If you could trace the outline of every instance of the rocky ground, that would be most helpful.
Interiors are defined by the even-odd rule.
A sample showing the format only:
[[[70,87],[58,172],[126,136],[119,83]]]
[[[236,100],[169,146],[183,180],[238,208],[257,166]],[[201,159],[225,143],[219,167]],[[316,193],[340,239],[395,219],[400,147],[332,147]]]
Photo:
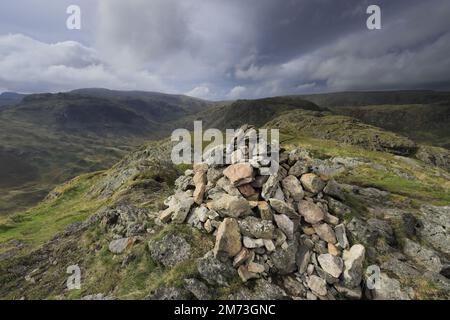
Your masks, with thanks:
[[[450,295],[449,264],[449,236],[450,206],[433,205],[431,200],[421,201],[408,184],[398,193],[395,188],[379,188],[362,183],[353,183],[355,174],[368,180],[373,176],[360,176],[368,170],[388,171],[383,164],[371,158],[341,156],[317,157],[317,149],[289,145],[281,152],[278,173],[268,176],[261,175],[261,170],[268,164],[258,158],[253,160],[247,148],[234,152],[231,165],[218,165],[208,160],[191,168],[173,167],[168,160],[169,143],[144,147],[128,156],[109,171],[98,173],[87,178],[89,187],[73,196],[72,191],[80,182],[76,181],[51,193],[43,205],[53,215],[60,211],[60,201],[69,195],[71,201],[84,207],[73,212],[83,212],[87,218],[72,224],[40,246],[20,239],[17,232],[0,247],[0,297],[18,299],[329,299],[448,299]],[[398,181],[416,181],[427,169],[417,161],[407,158],[389,156],[389,170],[394,170]],[[82,289],[73,291],[67,290],[65,283],[67,278],[66,267],[75,263],[82,269]],[[448,173],[433,168],[433,181],[449,181]],[[373,286],[373,270],[380,271]],[[430,199],[440,193],[433,189],[429,194]],[[37,212],[38,216],[46,214],[42,210]],[[245,125],[241,132],[250,129]]]

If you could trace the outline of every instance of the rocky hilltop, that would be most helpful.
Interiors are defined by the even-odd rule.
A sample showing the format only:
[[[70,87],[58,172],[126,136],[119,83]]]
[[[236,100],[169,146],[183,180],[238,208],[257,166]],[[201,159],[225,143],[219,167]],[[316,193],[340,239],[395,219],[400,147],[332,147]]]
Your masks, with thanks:
[[[282,141],[279,170],[271,176],[260,175],[265,163],[259,159],[251,159],[249,150],[244,149],[235,153],[230,165],[218,165],[208,160],[194,167],[173,165],[170,159],[171,142],[166,141],[152,142],[131,153],[109,170],[83,175],[53,190],[41,204],[24,214],[2,222],[0,237],[0,297],[15,299],[397,299],[448,299],[450,291],[449,270],[450,242],[448,232],[450,217],[449,172],[417,160],[379,151],[369,151],[342,142],[300,137]],[[81,289],[67,290],[67,266],[78,265],[82,274]],[[373,271],[379,269],[377,286],[371,287]]]
[[[335,299],[339,297],[358,299],[362,298],[363,265],[365,260],[365,247],[358,243],[350,245],[342,212],[330,213],[330,207],[340,206],[345,197],[339,185],[333,180],[325,181],[311,171],[307,163],[312,160],[306,151],[298,149],[281,153],[279,171],[269,176],[260,174],[264,165],[259,157],[252,157],[247,147],[241,147],[231,154],[232,164],[228,166],[216,164],[213,158],[207,159],[205,163],[194,165],[193,170],[187,170],[175,183],[176,187],[175,194],[166,200],[167,209],[161,211],[156,219],[157,224],[171,223],[180,224],[184,223],[214,236],[214,248],[198,260],[198,270],[201,280],[190,279],[185,288],[200,299],[204,298],[209,284],[227,286],[237,272],[243,283],[257,281],[257,285],[270,289],[260,294],[273,298],[286,297],[297,299]],[[168,268],[189,258],[189,245],[181,236],[169,235],[158,241],[149,242],[150,255]],[[239,145],[238,139],[246,139],[245,125],[231,143]],[[254,293],[242,291],[232,298],[243,299],[254,297]],[[151,297],[158,298],[168,293],[166,288]],[[218,146],[225,152],[226,146]],[[177,294],[176,288],[169,294]]]

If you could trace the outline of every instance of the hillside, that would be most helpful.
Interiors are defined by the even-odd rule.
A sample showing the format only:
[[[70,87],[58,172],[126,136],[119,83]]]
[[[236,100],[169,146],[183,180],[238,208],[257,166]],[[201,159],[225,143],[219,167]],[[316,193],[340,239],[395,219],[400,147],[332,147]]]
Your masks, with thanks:
[[[24,95],[12,92],[4,92],[0,94],[0,109],[5,106],[13,105],[17,104],[21,102],[24,96]]]
[[[297,259],[289,253],[293,243],[285,239],[277,243],[273,254],[262,248],[249,250],[257,255],[255,262],[244,262],[244,267],[259,270],[264,255],[278,267],[272,271],[257,274],[231,268],[232,259],[215,259],[207,252],[217,247],[218,233],[211,234],[194,209],[185,223],[163,223],[160,219],[163,210],[176,204],[173,200],[163,201],[169,196],[186,190],[187,197],[192,197],[192,173],[184,167],[174,167],[170,161],[171,144],[166,141],[150,143],[131,153],[109,170],[83,175],[54,189],[44,202],[24,213],[0,220],[0,297],[16,299],[171,299],[175,298],[256,299],[307,298],[336,299],[448,299],[450,290],[448,267],[449,242],[445,230],[448,226],[450,202],[450,177],[447,171],[431,167],[422,162],[380,151],[372,151],[342,142],[308,137],[294,136],[282,143],[287,152],[281,158],[283,168],[278,173],[285,177],[287,172],[303,185],[301,196],[328,210],[327,224],[337,219],[344,224],[350,245],[362,244],[366,250],[359,256],[357,265],[380,265],[382,286],[372,291],[339,283],[328,272],[334,273],[332,266],[323,264],[322,259],[329,258],[333,261],[348,260],[341,250],[329,245],[302,221],[293,234],[304,245],[312,241],[312,247]],[[210,166],[206,175],[210,185],[204,199],[227,199],[238,191],[230,186],[212,187],[224,173],[222,167]],[[297,214],[290,211],[297,207],[293,189],[283,182],[279,203],[270,199],[270,204],[290,214],[287,223]],[[65,287],[66,267],[75,263],[79,265],[83,273],[82,289],[69,291]],[[249,219],[261,224],[260,211],[255,206]],[[306,260],[310,273],[292,273]],[[309,185],[305,175],[325,180]],[[265,224],[282,226],[279,221],[266,220]],[[215,228],[221,224],[220,219],[208,222]],[[180,206],[173,214],[188,213]],[[260,229],[244,229],[240,232],[256,232]],[[329,251],[343,258],[330,258]],[[210,211],[205,217],[218,218]],[[313,193],[312,185],[321,187]],[[330,186],[321,191],[327,182]]]
[[[375,105],[352,107],[339,107],[329,108],[336,113],[356,118],[363,122],[391,131],[396,132],[409,137],[414,140],[421,143],[444,147],[450,150],[450,102],[429,104],[382,105]]]
[[[410,90],[408,91],[363,91],[327,93],[322,94],[301,95],[297,97],[311,101],[324,108],[333,107],[355,107],[373,105],[399,105],[422,104],[432,104],[450,101],[450,92],[425,90]]]
[[[152,93],[121,92],[95,89],[90,90],[79,90],[73,93],[27,95],[21,103],[12,107],[5,107],[0,113],[0,214],[9,213],[26,208],[42,199],[55,185],[82,173],[104,169],[110,166],[135,147],[149,140],[157,140],[169,134],[172,128],[171,121],[209,107],[209,103],[196,99],[183,96],[174,96]]]

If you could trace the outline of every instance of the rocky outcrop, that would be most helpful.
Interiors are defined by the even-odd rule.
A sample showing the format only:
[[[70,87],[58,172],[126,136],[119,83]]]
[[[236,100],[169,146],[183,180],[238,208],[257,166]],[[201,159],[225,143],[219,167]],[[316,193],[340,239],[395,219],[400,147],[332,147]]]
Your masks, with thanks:
[[[198,271],[203,280],[210,285],[227,286],[236,275],[244,282],[269,283],[281,277],[280,287],[273,292],[283,293],[295,291],[296,298],[313,299],[330,299],[345,292],[356,297],[362,290],[363,263],[365,258],[363,245],[350,246],[345,225],[342,219],[329,211],[329,207],[334,206],[345,198],[343,189],[334,181],[327,181],[312,172],[307,164],[310,159],[309,155],[302,150],[295,150],[289,153],[281,153],[279,172],[266,178],[261,174],[262,162],[256,159],[245,159],[248,155],[247,150],[241,150],[240,157],[235,152],[235,164],[224,166],[212,162],[194,166],[197,178],[193,182],[196,190],[204,184],[208,186],[201,198],[197,192],[182,191],[186,183],[180,183],[174,195],[166,201],[168,208],[160,212],[158,216],[159,223],[187,223],[208,233],[212,233],[215,238],[215,248],[198,261]],[[190,181],[186,173],[184,178],[180,178],[176,181]],[[242,296],[251,296],[251,294],[243,291]],[[164,259],[172,256],[169,251]],[[339,287],[340,293],[335,287]]]

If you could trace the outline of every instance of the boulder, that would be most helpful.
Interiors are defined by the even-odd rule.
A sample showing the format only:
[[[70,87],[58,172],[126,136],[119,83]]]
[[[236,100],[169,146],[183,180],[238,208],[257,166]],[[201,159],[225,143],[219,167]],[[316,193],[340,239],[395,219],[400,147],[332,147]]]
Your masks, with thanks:
[[[291,217],[295,217],[298,216],[294,208],[290,205],[285,202],[274,198],[270,198],[269,201],[271,207],[278,213],[287,215]]]
[[[230,261],[222,262],[214,257],[213,251],[208,251],[203,258],[198,259],[197,265],[197,269],[201,277],[211,285],[229,286],[230,281],[234,278],[236,274],[236,270],[232,266]]]
[[[339,278],[343,270],[343,264],[344,266],[342,259],[333,255],[329,254],[320,254],[317,259],[321,267],[324,271],[330,275],[335,278]]]
[[[323,224],[317,224],[313,225],[313,227],[319,237],[323,240],[329,243],[334,244],[337,242],[335,234],[331,226],[325,223],[321,223]]]
[[[403,242],[403,251],[409,258],[428,270],[438,273],[440,273],[444,267],[437,253],[430,249],[426,248],[415,242],[411,240],[406,238]]]
[[[233,196],[224,193],[221,197],[208,203],[208,207],[213,210],[224,216],[228,217],[237,218],[251,214],[252,212],[250,205],[248,201],[242,198]]]
[[[300,161],[302,160],[295,162],[291,167],[288,174],[293,176],[298,177],[302,176],[304,174],[308,173],[309,169],[307,163],[304,161]]]
[[[298,207],[300,214],[304,217],[305,221],[311,224],[316,224],[323,220],[324,216],[324,213],[322,209],[317,205],[311,201],[300,201]]]
[[[297,244],[290,242],[286,248],[280,248],[271,254],[271,260],[274,266],[280,275],[286,275],[295,272],[297,268],[296,261]]]
[[[218,228],[214,250],[214,256],[218,259],[222,261],[226,261],[230,257],[234,257],[240,252],[242,248],[240,228],[236,219],[230,218],[225,218]]]
[[[263,201],[258,201],[258,205],[257,205],[259,213],[261,219],[271,221],[273,220],[273,213],[271,208],[267,202]]]
[[[223,172],[223,173],[230,181],[234,186],[238,186],[246,184],[251,183],[253,179],[253,168],[250,164],[246,163],[240,163],[232,165],[231,165],[226,168]]]
[[[292,220],[286,215],[282,214],[275,214],[274,217],[275,222],[279,229],[286,235],[289,240],[292,240],[294,237],[294,224]]]
[[[207,177],[208,165],[204,164],[196,164],[193,169],[194,173],[193,181],[195,186],[195,189],[193,195],[194,202],[200,205],[203,201],[204,196],[206,189]]]
[[[194,199],[184,192],[177,192],[171,199],[168,204],[169,206],[168,210],[172,212],[172,222],[175,223],[182,224],[185,220],[190,210],[190,209],[194,202]]]
[[[370,290],[371,295],[373,300],[411,300],[410,293],[403,288],[398,280],[391,278],[385,273],[381,272],[378,285],[372,290]]]
[[[267,201],[271,198],[273,198],[276,192],[279,187],[279,179],[278,175],[270,175],[268,179],[264,184],[262,190],[261,196]]]
[[[312,173],[309,173],[302,175],[300,179],[301,183],[305,189],[306,190],[311,193],[316,194],[320,192],[324,189],[325,185],[325,182],[316,175]]]
[[[216,186],[220,188],[230,195],[232,196],[241,197],[241,193],[239,191],[230,181],[227,177],[221,177],[217,182]]]
[[[340,224],[335,227],[335,233],[337,241],[338,244],[341,249],[348,249],[349,247],[349,242],[346,235],[346,229],[344,224]]]
[[[123,238],[119,239],[113,240],[109,243],[109,249],[112,253],[116,254],[120,254],[124,252],[128,246],[130,242],[130,239],[128,238]]]
[[[295,176],[291,175],[288,176],[282,180],[282,185],[284,193],[287,197],[293,199],[294,201],[298,201],[302,200],[304,196],[304,192],[300,182]]]
[[[199,280],[194,278],[189,278],[191,279],[185,279],[184,282],[184,288],[188,291],[192,293],[198,300],[209,300],[211,299],[211,295],[208,288],[204,283]]]
[[[239,224],[241,232],[244,236],[257,238],[260,239],[273,239],[273,235],[275,227],[271,221],[267,220],[263,220],[252,216],[245,217],[246,218],[239,220]]]
[[[238,269],[238,274],[242,281],[245,282],[246,282],[252,279],[256,279],[260,277],[258,273],[253,272],[249,271],[248,266],[244,265],[240,265]]]
[[[344,251],[343,255],[344,265],[345,266],[343,275],[344,283],[347,287],[353,288],[359,285],[362,279],[363,271],[363,265],[365,257],[365,247],[359,244],[355,244],[348,251]]]
[[[324,193],[339,200],[345,200],[345,196],[339,184],[334,180],[330,180],[327,184],[323,190]]]
[[[307,284],[313,293],[319,296],[326,296],[327,294],[327,290],[326,281],[323,279],[315,275],[312,275],[308,277]]]
[[[172,235],[167,235],[159,241],[149,241],[148,245],[151,257],[158,262],[165,266],[171,268],[180,263],[190,258],[191,254],[191,247],[189,243],[182,237],[177,235],[171,234]]]

